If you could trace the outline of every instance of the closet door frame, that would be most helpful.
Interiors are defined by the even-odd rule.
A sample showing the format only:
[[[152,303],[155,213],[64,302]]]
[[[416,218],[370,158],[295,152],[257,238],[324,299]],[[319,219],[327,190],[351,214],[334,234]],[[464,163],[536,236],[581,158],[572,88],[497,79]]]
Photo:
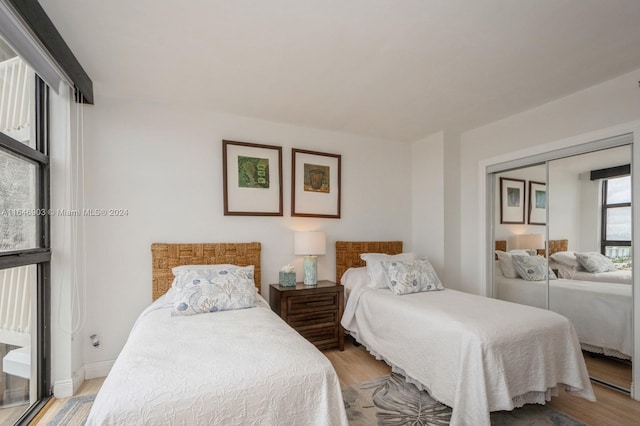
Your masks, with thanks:
[[[492,174],[502,171],[607,148],[631,144],[632,154],[632,204],[640,200],[640,120],[629,123],[558,140],[480,161],[478,169],[478,180],[486,183],[479,186],[478,230],[479,230],[478,249],[480,256],[484,261],[479,262],[479,275],[485,295],[492,296],[493,266],[493,212],[494,181]],[[640,338],[636,338],[640,325],[640,297],[636,297],[640,289],[640,274],[633,273],[633,318],[634,342],[633,359],[640,360]],[[640,400],[640,369],[634,362],[632,372],[631,399]],[[633,209],[632,229],[633,241],[640,241],[640,209]],[[640,253],[633,251],[633,265],[640,265]],[[548,241],[548,228],[546,232]]]

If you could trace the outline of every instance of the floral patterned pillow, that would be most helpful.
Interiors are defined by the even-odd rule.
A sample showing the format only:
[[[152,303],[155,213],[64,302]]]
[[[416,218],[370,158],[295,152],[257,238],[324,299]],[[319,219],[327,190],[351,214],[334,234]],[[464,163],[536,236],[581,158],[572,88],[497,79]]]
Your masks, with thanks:
[[[196,278],[204,278],[212,283],[219,278],[223,278],[230,276],[253,280],[254,276],[254,266],[252,265],[243,267],[229,264],[218,264],[216,265],[185,265],[173,268],[172,272],[176,275],[171,287],[181,289],[192,282]]]
[[[549,279],[553,280],[557,278],[553,271],[548,266],[547,260],[541,256],[531,256],[513,255],[512,259],[514,267],[520,277],[525,280],[530,281],[541,281],[546,280],[548,275]]]
[[[444,290],[444,288],[430,263],[424,259],[411,261],[383,261],[382,264],[384,270],[389,279],[390,284],[389,288],[397,295],[428,291]]]
[[[574,253],[574,254],[581,266],[585,268],[588,272],[593,273],[598,273],[605,272],[616,271],[617,269],[615,265],[610,259],[603,255],[599,253],[594,252],[592,253]]]
[[[190,279],[183,278],[183,287],[177,288],[172,316],[185,316],[211,312],[249,308],[254,307],[256,303],[256,290],[253,278],[253,266],[225,271],[226,273],[217,272],[211,281],[204,273],[199,275],[194,272],[189,273]]]

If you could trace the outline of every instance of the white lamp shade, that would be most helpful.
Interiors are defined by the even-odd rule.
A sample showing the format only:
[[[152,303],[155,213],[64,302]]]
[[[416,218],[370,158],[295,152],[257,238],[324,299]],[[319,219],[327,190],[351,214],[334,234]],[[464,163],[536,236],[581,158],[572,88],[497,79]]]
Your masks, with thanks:
[[[516,249],[534,249],[536,250],[545,248],[545,239],[543,234],[524,234],[520,235],[516,235],[513,239],[513,242]]]
[[[307,231],[303,232],[295,232],[294,241],[294,251],[296,255],[324,255],[326,252],[326,242],[325,233],[320,231]]]

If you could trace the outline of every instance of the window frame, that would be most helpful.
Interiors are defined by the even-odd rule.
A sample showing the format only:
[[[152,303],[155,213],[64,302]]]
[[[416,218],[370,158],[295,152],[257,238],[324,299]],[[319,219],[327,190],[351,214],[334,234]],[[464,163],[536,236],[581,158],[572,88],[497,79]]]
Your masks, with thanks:
[[[35,323],[37,367],[35,380],[37,381],[36,402],[30,405],[15,423],[19,425],[28,424],[46,404],[51,397],[51,279],[50,216],[46,215],[37,216],[36,227],[36,236],[37,248],[0,252],[0,269],[4,269],[35,264],[37,269],[36,298],[36,325]],[[22,143],[5,134],[0,132],[0,148],[36,166],[36,208],[48,211],[50,207],[50,171],[49,148],[49,87],[36,73],[35,78],[35,114],[33,122],[35,139],[35,149]]]
[[[630,172],[625,174],[608,176],[602,180],[602,194],[601,217],[601,227],[600,250],[602,255],[605,255],[606,251],[606,247],[613,246],[628,247],[632,247],[632,240],[607,240],[607,213],[609,209],[624,208],[628,207],[632,209],[632,202],[607,204],[608,186],[609,179],[615,179],[630,176]]]

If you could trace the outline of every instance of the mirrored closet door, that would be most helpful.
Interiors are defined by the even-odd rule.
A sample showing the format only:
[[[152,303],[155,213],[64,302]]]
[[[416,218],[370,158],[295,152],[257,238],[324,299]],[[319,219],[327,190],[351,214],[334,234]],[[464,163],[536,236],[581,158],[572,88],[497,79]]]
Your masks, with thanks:
[[[493,238],[495,249],[492,290],[495,298],[552,310],[568,318],[574,324],[591,378],[624,391],[630,391],[632,372],[631,358],[633,345],[632,288],[631,180],[630,176],[631,144],[548,160],[536,164],[504,170],[493,174]]]

